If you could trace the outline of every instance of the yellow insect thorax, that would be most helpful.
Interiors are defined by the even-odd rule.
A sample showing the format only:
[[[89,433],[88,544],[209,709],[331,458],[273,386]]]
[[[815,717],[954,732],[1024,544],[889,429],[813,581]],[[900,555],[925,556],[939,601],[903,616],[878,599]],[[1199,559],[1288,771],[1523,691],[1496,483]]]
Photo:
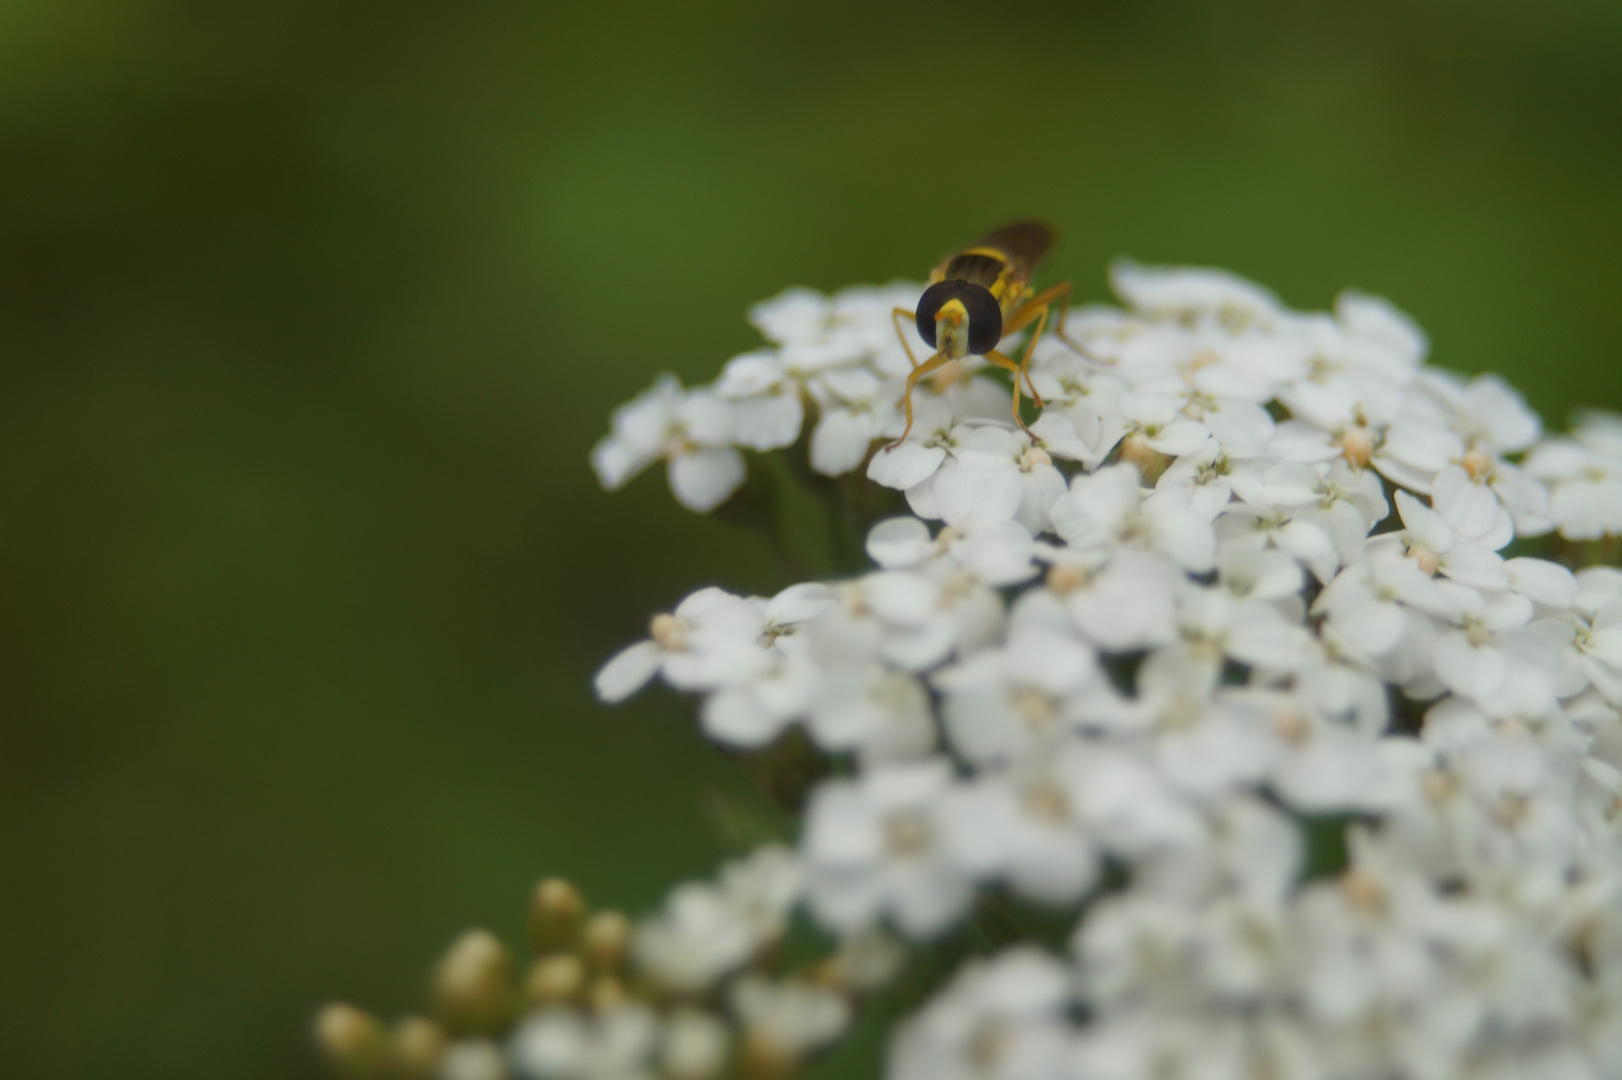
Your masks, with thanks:
[[[954,361],[969,356],[969,322],[967,310],[960,300],[952,299],[942,306],[936,316],[937,324],[937,349]]]
[[[1019,272],[1018,269],[1003,252],[995,248],[985,247],[972,247],[960,252],[955,258],[961,260],[975,257],[1000,264],[995,279],[986,286],[1003,310],[1005,318],[1029,290],[1014,281]]]

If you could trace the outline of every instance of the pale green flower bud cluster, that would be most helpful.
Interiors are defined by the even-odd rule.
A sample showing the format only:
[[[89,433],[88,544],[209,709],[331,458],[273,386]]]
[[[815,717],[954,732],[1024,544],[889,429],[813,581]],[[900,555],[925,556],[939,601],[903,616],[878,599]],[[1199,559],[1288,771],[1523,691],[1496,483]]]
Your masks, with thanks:
[[[718,882],[685,884],[674,892],[663,910],[637,925],[617,910],[589,911],[576,888],[557,878],[537,885],[529,913],[530,956],[523,965],[494,934],[474,929],[457,938],[438,962],[430,982],[430,1015],[406,1017],[390,1027],[348,1003],[327,1005],[314,1021],[317,1045],[339,1076],[354,1080],[767,1080],[791,1074],[847,1031],[861,999],[895,975],[905,957],[901,945],[883,933],[858,936],[807,964],[786,965],[781,948],[791,914],[803,896],[803,879],[798,860],[785,848],[768,846],[723,867]]]

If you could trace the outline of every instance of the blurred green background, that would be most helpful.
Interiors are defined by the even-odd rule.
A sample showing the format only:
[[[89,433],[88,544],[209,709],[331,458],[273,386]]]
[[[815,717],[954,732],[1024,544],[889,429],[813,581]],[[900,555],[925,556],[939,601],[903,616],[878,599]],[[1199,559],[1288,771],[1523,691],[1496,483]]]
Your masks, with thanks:
[[[1008,217],[1041,214],[1066,234],[1047,273],[1099,299],[1110,257],[1227,265],[1310,307],[1350,284],[1389,295],[1429,329],[1441,364],[1506,373],[1556,423],[1577,403],[1622,405],[1622,4],[1604,2],[1134,3],[824,5],[330,2],[222,3],[8,0],[0,6],[0,895],[0,1073],[21,1077],[315,1077],[305,1024],[318,1001],[345,996],[391,1015],[417,1004],[424,968],[460,927],[479,922],[515,939],[527,886],[543,872],[573,875],[593,899],[645,911],[675,878],[706,872],[716,856],[697,793],[740,784],[736,767],[699,743],[683,705],[657,692],[613,712],[592,704],[589,674],[658,610],[701,583],[766,592],[783,583],[759,540],[675,509],[657,471],[612,498],[597,491],[585,461],[612,408],[666,368],[699,382],[755,340],[744,307],[794,282],[826,287],[922,275],[939,255]],[[847,1053],[825,1071],[861,1077],[872,1062]]]

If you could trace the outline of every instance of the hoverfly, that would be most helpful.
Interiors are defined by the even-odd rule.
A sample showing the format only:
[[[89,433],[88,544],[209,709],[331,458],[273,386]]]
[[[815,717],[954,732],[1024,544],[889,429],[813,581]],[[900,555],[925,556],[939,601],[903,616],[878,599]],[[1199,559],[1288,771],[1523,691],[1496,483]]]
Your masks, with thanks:
[[[1083,351],[1063,333],[1072,288],[1068,280],[1035,294],[1029,285],[1030,276],[1057,238],[1053,228],[1036,221],[1013,223],[993,231],[969,247],[952,254],[935,267],[914,312],[900,306],[893,309],[892,320],[913,367],[907,379],[904,399],[907,421],[906,429],[894,445],[905,439],[913,424],[911,393],[918,380],[952,361],[975,355],[1013,373],[1013,416],[1019,427],[1029,432],[1020,415],[1022,377],[1038,407],[1044,405],[1029,376],[1029,361],[1045,327],[1052,304],[1059,304],[1055,333],[1079,353]],[[1033,323],[1037,326],[1018,363],[995,348],[1001,338]],[[899,319],[911,316],[922,339],[937,351],[921,364],[912,354]]]

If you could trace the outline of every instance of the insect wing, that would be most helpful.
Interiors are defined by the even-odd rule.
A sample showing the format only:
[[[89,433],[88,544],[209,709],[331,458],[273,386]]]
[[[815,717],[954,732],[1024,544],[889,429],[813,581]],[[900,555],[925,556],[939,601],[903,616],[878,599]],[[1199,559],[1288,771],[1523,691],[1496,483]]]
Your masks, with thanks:
[[[1006,255],[1010,264],[1021,277],[1028,278],[1058,238],[1056,231],[1046,224],[1033,221],[1027,221],[1007,225],[988,234],[977,243],[975,247],[996,249]]]

